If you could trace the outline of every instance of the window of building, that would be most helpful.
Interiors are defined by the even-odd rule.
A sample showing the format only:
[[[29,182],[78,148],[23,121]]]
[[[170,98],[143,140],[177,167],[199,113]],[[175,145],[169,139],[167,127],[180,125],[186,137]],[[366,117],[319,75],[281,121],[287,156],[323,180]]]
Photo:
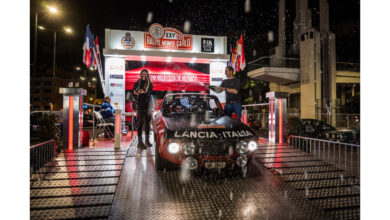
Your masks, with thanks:
[[[46,89],[45,88],[44,93],[51,93],[51,89]]]
[[[40,100],[40,98],[38,97],[34,97],[33,100],[35,102],[39,102]]]
[[[73,87],[73,82],[69,82],[68,85],[68,87]]]
[[[92,83],[90,82],[88,82],[88,87],[92,87]]]
[[[94,82],[92,85],[92,88],[96,88],[96,84]]]
[[[45,81],[45,84],[43,85],[47,86],[51,86],[52,84],[52,82],[50,81]]]
[[[36,81],[35,83],[34,81],[34,86],[40,86],[41,85],[40,81]]]
[[[75,87],[78,88],[79,86],[79,82],[75,82]]]

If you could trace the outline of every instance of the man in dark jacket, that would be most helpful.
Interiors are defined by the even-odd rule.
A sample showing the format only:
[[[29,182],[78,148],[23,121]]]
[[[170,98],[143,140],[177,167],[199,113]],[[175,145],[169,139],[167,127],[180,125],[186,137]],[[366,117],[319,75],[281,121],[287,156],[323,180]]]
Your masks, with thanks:
[[[152,107],[151,96],[153,89],[153,85],[149,78],[149,73],[147,69],[142,69],[140,75],[141,79],[140,79],[134,84],[133,91],[137,100],[137,114],[138,126],[137,130],[138,140],[138,149],[146,149],[146,146],[151,147],[152,145],[149,140],[150,124],[152,113]],[[145,144],[143,143],[142,138],[142,132],[145,125]]]

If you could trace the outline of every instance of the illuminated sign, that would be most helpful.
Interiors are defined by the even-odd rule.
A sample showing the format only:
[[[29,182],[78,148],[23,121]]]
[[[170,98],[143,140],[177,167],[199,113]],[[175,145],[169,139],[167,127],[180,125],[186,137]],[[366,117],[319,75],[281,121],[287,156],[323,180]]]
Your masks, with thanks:
[[[193,40],[191,35],[185,35],[178,30],[173,28],[166,27],[166,28],[159,24],[152,24],[149,29],[149,32],[144,32],[144,47],[147,48],[161,49],[178,50],[192,50],[193,44]]]

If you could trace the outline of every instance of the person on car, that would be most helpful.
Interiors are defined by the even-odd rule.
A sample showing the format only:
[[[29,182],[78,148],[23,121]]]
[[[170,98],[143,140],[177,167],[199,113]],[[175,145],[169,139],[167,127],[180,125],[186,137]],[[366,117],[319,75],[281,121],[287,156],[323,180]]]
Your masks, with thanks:
[[[225,69],[225,73],[228,79],[224,79],[221,84],[216,90],[217,93],[224,91],[226,92],[226,96],[225,113],[227,116],[232,117],[233,112],[237,115],[237,119],[240,120],[241,118],[241,98],[239,93],[240,91],[240,85],[241,87],[240,79],[234,77],[233,74],[234,70],[232,66],[227,66]]]
[[[152,145],[149,140],[150,127],[150,123],[152,114],[152,105],[153,105],[151,96],[153,89],[153,85],[149,77],[149,73],[147,69],[142,69],[140,75],[140,79],[134,84],[133,88],[133,92],[136,98],[137,102],[137,116],[138,126],[137,130],[138,140],[138,149],[146,149],[146,147],[151,147]],[[143,127],[145,132],[145,145],[142,140],[142,135]]]

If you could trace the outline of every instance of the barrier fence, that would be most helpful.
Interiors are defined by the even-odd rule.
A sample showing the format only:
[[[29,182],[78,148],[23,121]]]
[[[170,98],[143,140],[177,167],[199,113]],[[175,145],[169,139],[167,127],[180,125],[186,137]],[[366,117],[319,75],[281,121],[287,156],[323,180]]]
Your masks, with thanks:
[[[347,175],[351,175],[360,178],[360,145],[351,144],[311,138],[299,136],[295,136],[291,135],[288,139],[288,143],[293,146],[299,149],[317,157],[317,158],[327,162],[345,171]]]
[[[56,153],[56,144],[55,140],[50,140],[30,147],[30,175],[34,174],[34,173],[42,167],[53,158],[55,157]]]

